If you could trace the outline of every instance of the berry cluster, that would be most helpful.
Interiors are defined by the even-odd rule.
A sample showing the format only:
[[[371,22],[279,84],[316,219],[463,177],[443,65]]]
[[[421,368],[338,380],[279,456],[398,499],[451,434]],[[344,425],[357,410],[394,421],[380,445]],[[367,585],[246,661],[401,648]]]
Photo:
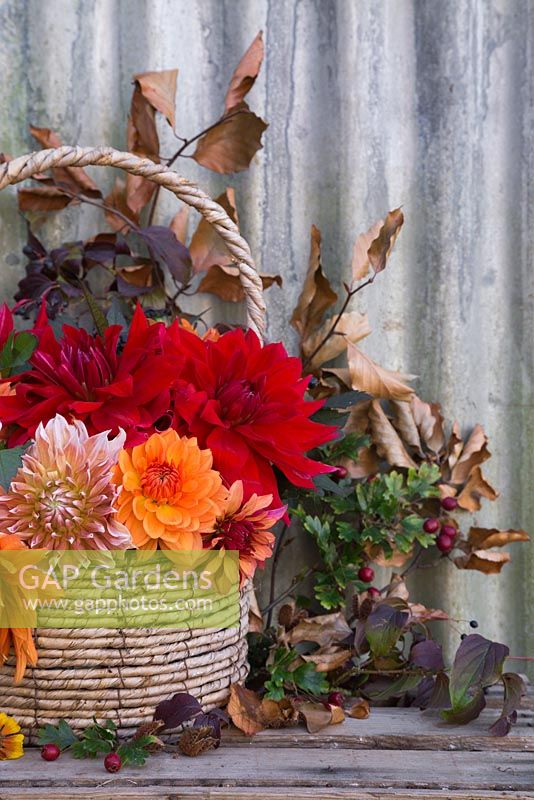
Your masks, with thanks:
[[[450,553],[454,546],[454,541],[458,533],[457,527],[449,520],[442,521],[434,516],[426,519],[423,525],[424,531],[429,534],[437,534],[436,539],[436,547],[444,554]],[[459,504],[455,497],[446,497],[441,500],[441,507],[448,512],[455,510]]]
[[[122,766],[122,761],[120,756],[117,752],[112,752],[107,754],[104,760],[104,765],[106,770],[111,773],[119,772]],[[57,760],[61,754],[61,750],[57,744],[49,743],[42,747],[41,752],[41,757],[46,761],[51,762]]]

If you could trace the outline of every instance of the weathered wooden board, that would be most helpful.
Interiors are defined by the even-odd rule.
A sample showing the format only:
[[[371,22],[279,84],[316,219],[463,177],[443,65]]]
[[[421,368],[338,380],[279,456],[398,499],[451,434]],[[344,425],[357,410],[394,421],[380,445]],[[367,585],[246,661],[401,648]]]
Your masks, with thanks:
[[[30,750],[21,761],[0,763],[0,800],[62,800],[82,798],[89,800],[140,800],[149,796],[172,800],[189,798],[199,800],[285,800],[290,795],[292,800],[341,800],[418,800],[441,797],[453,800],[534,799],[534,716],[529,709],[523,711],[510,736],[500,740],[490,736],[487,729],[498,713],[493,709],[485,711],[480,719],[466,727],[448,726],[433,718],[408,709],[374,709],[367,721],[346,720],[343,724],[311,736],[302,728],[266,731],[251,739],[234,730],[226,731],[221,749],[195,759],[163,753],[153,757],[145,769],[124,768],[117,776],[107,775],[101,762],[76,761],[66,754],[53,764],[44,764],[37,750]]]

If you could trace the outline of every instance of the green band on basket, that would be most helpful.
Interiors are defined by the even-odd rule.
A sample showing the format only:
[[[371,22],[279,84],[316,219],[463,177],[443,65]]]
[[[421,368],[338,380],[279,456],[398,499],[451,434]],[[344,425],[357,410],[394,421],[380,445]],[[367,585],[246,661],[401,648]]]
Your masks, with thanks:
[[[27,550],[23,551],[2,551],[0,555],[0,628],[61,628],[65,629],[104,628],[168,628],[173,629],[238,627],[240,617],[239,554],[234,551],[80,551]]]

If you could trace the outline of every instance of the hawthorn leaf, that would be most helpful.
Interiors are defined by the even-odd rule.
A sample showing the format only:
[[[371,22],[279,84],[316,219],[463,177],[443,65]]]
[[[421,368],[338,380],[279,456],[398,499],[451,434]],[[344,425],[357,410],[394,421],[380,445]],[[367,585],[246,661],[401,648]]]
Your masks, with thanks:
[[[251,111],[246,103],[242,103],[226,112],[217,125],[213,127],[199,139],[192,157],[199,164],[215,172],[222,174],[236,173],[248,169],[252,159],[257,151],[262,148],[261,137],[268,126],[266,122]]]
[[[408,400],[415,391],[403,381],[414,377],[403,375],[397,372],[390,371],[376,364],[370,357],[366,355],[354,344],[348,342],[348,361],[352,388],[366,392],[374,397],[392,400]]]
[[[54,744],[58,746],[61,751],[66,750],[79,740],[68,723],[63,719],[59,721],[58,725],[46,724],[38,731],[38,737],[37,741],[39,745],[43,746],[47,744]]]
[[[311,229],[311,241],[309,261],[303,287],[290,321],[299,334],[302,342],[320,326],[326,310],[335,304],[338,297],[331,287],[330,283],[323,272],[321,261],[321,235],[319,230],[313,225]]]
[[[504,698],[501,716],[492,725],[489,730],[490,735],[495,736],[504,736],[508,734],[512,725],[516,722],[517,716],[517,711],[521,704],[521,699],[526,693],[526,687],[521,677],[514,673],[502,673],[502,679],[504,690]]]
[[[244,99],[254,84],[260,70],[264,56],[263,32],[261,30],[255,38],[241,59],[232,76],[225,99],[225,109],[227,112],[241,103]]]

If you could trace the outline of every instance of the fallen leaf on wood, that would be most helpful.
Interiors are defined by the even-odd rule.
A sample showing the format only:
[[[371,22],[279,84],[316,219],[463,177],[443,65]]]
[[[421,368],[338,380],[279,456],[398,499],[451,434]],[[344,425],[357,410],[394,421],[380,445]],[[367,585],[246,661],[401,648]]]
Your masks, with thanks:
[[[371,433],[372,439],[380,455],[387,460],[390,465],[407,468],[416,466],[414,462],[406,450],[397,432],[383,410],[378,399],[371,402],[369,412],[369,416],[371,427]]]
[[[377,222],[365,233],[358,236],[354,244],[352,262],[352,273],[354,281],[359,281],[367,276],[371,267],[376,274],[384,270],[388,258],[404,221],[403,213],[399,208],[389,212],[386,218]]]
[[[353,344],[348,343],[348,359],[352,388],[366,392],[374,397],[392,400],[407,400],[413,395],[414,390],[403,382],[413,376],[407,376],[384,369],[377,364]]]
[[[486,480],[483,476],[480,466],[475,466],[471,473],[467,482],[458,496],[458,503],[461,508],[470,512],[474,512],[480,510],[481,506],[480,498],[484,497],[492,502],[500,495]]]
[[[264,55],[263,33],[260,31],[255,38],[250,46],[241,59],[232,76],[225,99],[225,108],[227,112],[242,102],[254,84],[261,67]]]
[[[266,728],[261,713],[261,702],[257,695],[252,691],[238,684],[233,684],[230,689],[230,698],[227,709],[229,715],[234,725],[244,732],[247,735],[251,736]]]
[[[228,111],[221,119],[219,124],[211,129],[198,141],[196,149],[192,157],[199,164],[218,173],[225,174],[239,172],[247,169],[256,152],[262,148],[261,138],[268,125],[259,117],[250,110],[246,103],[242,102]]]
[[[349,706],[346,710],[347,715],[352,718],[357,719],[363,720],[368,718],[370,714],[370,707],[368,701],[362,698],[356,698]]]
[[[283,698],[278,701],[266,698],[261,701],[261,715],[266,727],[278,729],[292,726],[298,723],[299,716],[298,712],[291,701],[287,698]]]
[[[332,721],[332,712],[331,708],[326,708],[324,704],[320,702],[305,701],[301,701],[294,704],[303,718],[309,733],[317,733],[330,725]]]
[[[345,721],[346,716],[344,710],[340,706],[333,705],[331,708],[331,718],[330,725],[336,725],[341,723]]]

